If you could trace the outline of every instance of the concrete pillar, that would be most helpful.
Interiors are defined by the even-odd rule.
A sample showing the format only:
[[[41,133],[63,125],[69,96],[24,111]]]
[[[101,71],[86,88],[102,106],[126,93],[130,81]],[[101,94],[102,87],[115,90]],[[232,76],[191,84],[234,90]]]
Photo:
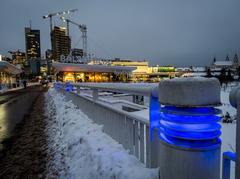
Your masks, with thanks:
[[[160,125],[159,132],[160,144],[158,156],[161,179],[184,179],[188,178],[201,179],[205,178],[218,179],[220,178],[220,159],[221,153],[220,126],[217,122],[221,119],[216,115],[219,111],[212,107],[220,104],[220,84],[217,79],[201,78],[176,78],[169,80],[164,80],[159,83],[159,90],[158,99],[161,105],[160,110],[160,117],[159,121]]]
[[[238,179],[240,178],[240,103],[239,103],[238,102],[237,111],[237,119],[236,134],[236,154],[237,158],[235,168],[235,178]],[[240,99],[239,101],[240,102]]]
[[[230,93],[229,98],[231,105],[237,109],[237,116],[236,133],[236,157],[235,174],[235,178],[238,179],[240,178],[240,86],[233,88]]]

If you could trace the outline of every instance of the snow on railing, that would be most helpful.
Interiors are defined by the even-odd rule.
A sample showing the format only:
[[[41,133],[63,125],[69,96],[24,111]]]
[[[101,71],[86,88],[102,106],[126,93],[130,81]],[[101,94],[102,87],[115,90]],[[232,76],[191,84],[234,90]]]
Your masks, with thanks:
[[[99,90],[110,91],[124,93],[134,94],[146,96],[150,96],[151,95],[156,96],[158,95],[158,91],[157,90],[158,84],[136,83],[130,83],[132,84],[126,83],[77,83],[73,84],[69,84],[76,87],[77,88],[82,87]]]

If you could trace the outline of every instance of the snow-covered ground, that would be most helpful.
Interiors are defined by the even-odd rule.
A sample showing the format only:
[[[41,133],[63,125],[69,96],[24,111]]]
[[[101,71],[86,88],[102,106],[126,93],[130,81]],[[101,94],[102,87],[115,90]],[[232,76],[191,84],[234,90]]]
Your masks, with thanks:
[[[61,171],[59,178],[157,178],[158,174],[158,170],[145,168],[134,156],[128,154],[120,144],[115,141],[109,136],[102,132],[102,127],[94,123],[84,114],[70,102],[66,102],[64,97],[51,88],[46,95],[46,99],[48,100],[47,111],[49,111],[49,119],[48,129],[50,152],[54,154],[52,161],[47,168],[49,171],[49,176],[54,175],[54,171]],[[236,124],[226,124],[222,123],[222,152],[235,150],[236,136]],[[235,84],[221,90],[221,100],[223,105],[219,107],[223,112],[223,114],[230,113],[231,117],[236,116],[236,110],[230,105],[228,97],[231,89]],[[234,178],[234,163],[231,168],[231,178]]]
[[[70,102],[66,102],[64,97],[58,93],[57,94],[52,87],[46,95],[48,102],[47,109],[49,117],[49,122],[47,130],[49,138],[49,152],[53,154],[53,158],[47,167],[48,171],[48,177],[54,176],[59,172],[59,178],[79,178],[90,179],[95,178],[112,179],[117,178],[142,179],[157,178],[158,174],[158,169],[148,169],[133,156],[128,153],[122,146],[107,135],[102,132],[102,126],[95,124],[84,114]]]

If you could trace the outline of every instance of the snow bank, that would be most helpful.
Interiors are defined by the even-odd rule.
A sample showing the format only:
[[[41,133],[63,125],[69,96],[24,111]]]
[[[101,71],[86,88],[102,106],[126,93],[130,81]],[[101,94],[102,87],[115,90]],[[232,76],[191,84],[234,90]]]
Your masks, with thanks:
[[[49,152],[53,154],[52,158],[47,167],[48,169],[48,177],[50,178],[57,175],[58,178],[82,178],[86,179],[99,178],[110,179],[118,178],[141,179],[158,178],[158,169],[148,169],[133,156],[128,153],[122,146],[106,134],[102,132],[102,126],[95,124],[70,101],[66,102],[64,97],[53,89],[50,89],[46,96],[48,102],[47,109],[49,117],[49,121],[47,131],[49,138]]]

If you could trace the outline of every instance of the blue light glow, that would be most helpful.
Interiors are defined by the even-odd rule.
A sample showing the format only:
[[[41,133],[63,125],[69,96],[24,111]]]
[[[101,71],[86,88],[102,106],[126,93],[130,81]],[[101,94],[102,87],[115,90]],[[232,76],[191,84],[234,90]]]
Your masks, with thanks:
[[[76,91],[76,87],[72,85],[71,88],[72,91]]]
[[[221,113],[221,110],[211,107],[186,107],[164,106],[159,104],[158,98],[151,96],[150,101],[150,137],[152,142],[153,136],[153,131],[156,130],[161,140],[171,145],[177,146],[189,149],[209,149],[217,147],[221,144],[220,136],[221,134],[221,125],[217,123],[220,121],[220,117],[217,115]]]
[[[150,122],[150,141],[154,140],[153,139],[153,131],[155,130],[159,130],[160,125],[159,121],[160,115],[160,105],[158,101],[158,98],[153,96],[150,96],[149,116]]]
[[[159,126],[158,130],[160,139],[169,144],[186,148],[197,149],[201,148],[208,149],[219,146],[221,144],[221,140],[219,138],[221,134],[221,125],[217,123],[220,119],[220,117],[216,115],[221,111],[212,107],[208,107],[192,108],[168,106],[162,106],[160,110],[159,118]]]
[[[66,87],[65,89],[68,93],[70,90],[70,83],[68,82],[66,82]]]

